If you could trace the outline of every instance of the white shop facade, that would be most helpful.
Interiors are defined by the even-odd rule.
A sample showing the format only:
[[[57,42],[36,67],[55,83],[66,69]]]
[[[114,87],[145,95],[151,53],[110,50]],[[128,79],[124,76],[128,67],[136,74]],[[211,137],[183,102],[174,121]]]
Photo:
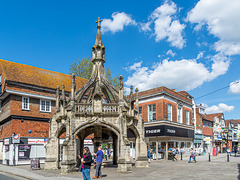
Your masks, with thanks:
[[[168,159],[168,155],[173,147],[174,147],[178,148],[179,152],[183,152],[183,155],[187,155],[190,154],[190,150],[193,146],[194,132],[194,126],[186,125],[180,123],[174,122],[165,121],[163,120],[164,121],[148,122],[144,123],[145,129],[145,138],[148,145],[148,148],[152,149],[153,159]]]

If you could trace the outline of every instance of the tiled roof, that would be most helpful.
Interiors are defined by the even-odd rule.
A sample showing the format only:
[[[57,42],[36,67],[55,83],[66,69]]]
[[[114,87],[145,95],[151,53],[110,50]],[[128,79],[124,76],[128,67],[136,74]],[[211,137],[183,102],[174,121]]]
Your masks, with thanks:
[[[202,114],[197,112],[198,115],[203,119],[210,121],[215,121],[211,119],[213,118],[211,118],[206,114]]]
[[[240,119],[235,119],[237,120],[233,119],[229,119],[231,120],[225,120],[225,123],[227,127],[229,127],[229,123],[233,124],[235,126],[239,125],[237,124],[240,123]]]
[[[66,85],[65,86],[65,90],[70,92],[71,79],[71,75],[69,75],[57,72],[47,70],[39,68],[32,66],[26,65],[0,59],[0,66],[2,69],[5,80],[14,82],[18,82],[47,88],[56,89],[57,85],[59,85],[61,90],[62,84]],[[78,77],[76,77],[76,88],[77,90],[83,86],[87,81],[88,80]]]
[[[207,114],[207,116],[212,120],[210,121],[214,121],[215,117],[217,116],[219,119],[220,120],[223,114],[224,113],[217,113],[213,114]]]
[[[160,87],[159,87],[143,91],[139,92],[139,97],[142,97],[155,94],[162,92],[166,92],[172,95],[182,99],[190,103],[192,103],[192,100],[186,97],[185,94],[177,92],[175,90],[167,88],[168,87],[162,86]],[[186,93],[188,94],[187,91]]]

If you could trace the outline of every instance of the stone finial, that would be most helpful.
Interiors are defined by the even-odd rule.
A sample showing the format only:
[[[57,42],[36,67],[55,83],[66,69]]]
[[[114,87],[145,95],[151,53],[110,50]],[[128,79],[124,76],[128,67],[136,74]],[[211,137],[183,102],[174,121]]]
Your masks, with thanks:
[[[130,91],[130,95],[134,94],[133,93],[133,86],[131,84]]]
[[[120,75],[119,80],[119,90],[123,90],[124,86],[123,82],[123,78],[122,75]]]
[[[76,85],[75,78],[75,74],[72,74],[71,88],[71,101],[74,101],[75,99],[75,95]]]

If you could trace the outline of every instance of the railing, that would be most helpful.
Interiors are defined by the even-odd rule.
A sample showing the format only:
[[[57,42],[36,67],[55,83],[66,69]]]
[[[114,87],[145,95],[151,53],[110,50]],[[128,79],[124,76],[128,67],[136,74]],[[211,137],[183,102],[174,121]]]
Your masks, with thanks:
[[[117,104],[102,104],[102,112],[106,114],[109,113],[113,113],[114,114],[118,113],[119,107],[119,105]]]
[[[92,112],[92,104],[90,103],[78,103],[77,105],[76,103],[75,109],[76,107],[75,112],[86,113]]]

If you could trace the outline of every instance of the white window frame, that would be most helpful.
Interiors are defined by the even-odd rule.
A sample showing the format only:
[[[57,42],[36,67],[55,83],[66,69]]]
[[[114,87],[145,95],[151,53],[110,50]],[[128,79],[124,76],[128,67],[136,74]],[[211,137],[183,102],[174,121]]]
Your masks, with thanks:
[[[157,120],[156,119],[156,104],[151,104],[149,105],[148,106],[148,120],[149,122]],[[154,105],[155,107],[155,111],[150,111],[150,110],[152,106],[152,110]],[[155,119],[153,118],[154,116],[155,113]],[[152,119],[149,118],[152,117]]]
[[[23,95],[22,100],[22,110],[30,110],[29,107],[29,102],[30,104],[29,97],[24,97]],[[26,101],[25,103],[25,99],[27,99],[27,103],[25,107],[25,105]]]
[[[186,124],[189,125],[190,125],[190,113],[187,109],[186,111]]]
[[[40,111],[43,112],[51,112],[51,101],[43,99],[40,99]],[[47,103],[49,103],[49,110],[47,110]]]
[[[177,121],[180,123],[182,123],[182,107],[178,107],[177,110]],[[179,110],[180,110],[180,111],[179,112]],[[180,114],[179,115],[179,113],[180,113]],[[179,119],[179,117],[180,117],[180,118]]]
[[[168,120],[171,121],[172,121],[172,105],[170,104],[168,104]],[[170,110],[170,111],[169,112],[169,110]]]

